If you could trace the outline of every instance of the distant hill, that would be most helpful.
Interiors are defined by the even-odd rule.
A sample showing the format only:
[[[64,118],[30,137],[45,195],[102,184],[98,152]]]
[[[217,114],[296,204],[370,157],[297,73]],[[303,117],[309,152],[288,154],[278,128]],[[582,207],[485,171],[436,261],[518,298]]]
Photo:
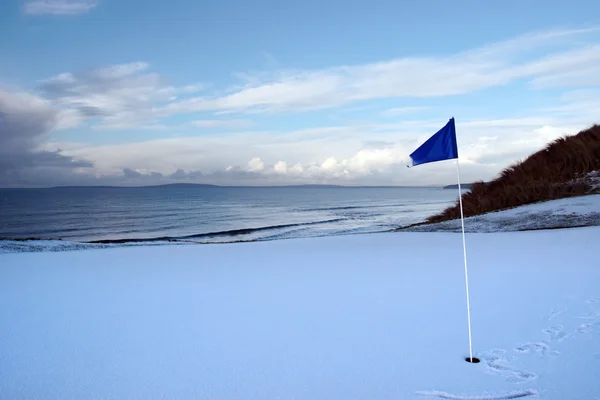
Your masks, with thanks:
[[[471,189],[473,185],[472,183],[461,183],[461,189]],[[455,185],[448,185],[443,187],[443,189],[458,189],[458,184],[453,184]]]
[[[47,188],[45,189],[50,189],[97,188],[103,188],[107,189],[112,188],[409,188],[430,187],[428,186],[364,186],[344,185],[322,184],[311,184],[289,185],[258,185],[254,186],[240,185],[219,185],[195,183],[173,183],[169,184],[154,185],[138,186],[59,186]]]
[[[48,189],[89,189],[97,188],[95,189],[128,188],[189,188],[193,187],[202,188],[200,187],[212,188],[221,187],[217,185],[207,184],[185,183],[174,183],[170,184],[155,185],[141,186],[55,186]]]
[[[98,185],[96,186],[87,185],[83,186],[58,186],[47,188],[45,189],[87,189],[100,188],[104,189],[119,188],[195,188],[272,188],[334,188],[355,187],[357,186],[349,186],[325,184],[286,185],[274,185],[256,186],[234,185],[221,185],[197,183],[171,183],[169,184],[134,186],[102,186]]]
[[[144,187],[153,188],[215,188],[220,187],[219,185],[209,184],[186,183],[173,183],[171,184],[166,184],[158,185],[146,186]]]
[[[100,185],[61,186],[29,188],[6,188],[0,187],[0,189],[7,190],[11,189],[20,190],[24,189],[35,190],[70,189],[121,189],[125,188],[130,189],[157,188],[214,188],[355,188],[404,188],[408,189],[431,188],[439,189],[441,185],[422,185],[418,186],[412,185],[346,185],[324,184],[307,184],[273,185],[222,185],[198,183],[168,183],[170,184],[150,185],[126,186]],[[465,183],[460,185],[462,189],[470,189],[473,183]],[[441,187],[444,189],[457,189],[457,184]]]
[[[471,186],[471,190],[462,195],[463,208],[465,217],[482,214],[536,202],[588,194],[600,191],[600,125],[593,126],[574,135],[562,137],[552,142],[542,149],[526,158],[504,169],[497,178],[489,182],[474,182]],[[433,223],[460,218],[459,200],[455,204],[442,212],[427,219],[425,223]]]

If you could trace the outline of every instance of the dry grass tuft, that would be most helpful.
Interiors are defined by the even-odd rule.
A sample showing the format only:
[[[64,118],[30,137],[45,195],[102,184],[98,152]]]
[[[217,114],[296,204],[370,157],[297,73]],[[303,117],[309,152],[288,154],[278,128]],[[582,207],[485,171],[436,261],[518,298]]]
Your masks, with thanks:
[[[475,182],[469,192],[464,193],[462,197],[464,216],[467,217],[510,208],[536,202],[581,195],[589,193],[591,186],[583,177],[593,171],[600,171],[600,125],[595,125],[590,128],[582,131],[575,135],[558,138],[539,151],[503,170],[496,179],[488,183],[480,182]],[[427,219],[427,223],[435,223],[460,218],[460,209],[458,199],[456,204],[437,215],[432,216]]]

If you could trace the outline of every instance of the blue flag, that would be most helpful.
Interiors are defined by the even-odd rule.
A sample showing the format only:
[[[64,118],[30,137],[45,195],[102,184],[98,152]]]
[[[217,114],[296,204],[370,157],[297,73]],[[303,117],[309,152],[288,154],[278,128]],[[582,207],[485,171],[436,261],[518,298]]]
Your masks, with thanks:
[[[412,166],[438,161],[458,158],[458,153],[455,126],[454,118],[451,118],[445,126],[432,136],[411,154]]]

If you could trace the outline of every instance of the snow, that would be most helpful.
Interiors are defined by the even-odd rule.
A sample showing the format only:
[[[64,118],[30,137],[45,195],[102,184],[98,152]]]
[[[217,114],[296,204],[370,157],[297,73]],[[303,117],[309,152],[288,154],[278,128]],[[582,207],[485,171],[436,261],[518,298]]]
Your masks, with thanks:
[[[476,216],[465,218],[465,232],[506,232],[526,230],[589,226],[600,226],[600,194],[590,194],[590,195],[567,198],[525,205],[511,209],[488,213]],[[405,228],[404,231],[421,232],[433,232],[437,231],[460,232],[462,228],[460,219],[433,224],[423,225]]]
[[[580,177],[576,179],[574,179],[569,183],[586,183],[589,187],[588,193],[597,193],[600,188],[600,171],[593,170]]]
[[[231,244],[107,248],[60,252],[0,253],[0,399],[346,399],[472,399],[600,399],[600,272],[597,247],[600,226],[559,230],[467,234],[474,355],[483,359],[479,364],[467,363],[468,339],[461,235],[443,232],[433,233],[400,232]]]
[[[600,171],[591,171],[585,175],[584,179],[590,186],[590,192],[596,192],[600,190]]]

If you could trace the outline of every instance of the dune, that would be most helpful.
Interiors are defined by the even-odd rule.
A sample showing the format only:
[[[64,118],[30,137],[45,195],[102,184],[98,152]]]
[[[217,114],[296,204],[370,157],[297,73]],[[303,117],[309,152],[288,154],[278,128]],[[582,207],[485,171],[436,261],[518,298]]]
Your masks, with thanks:
[[[463,210],[464,216],[468,217],[538,202],[579,196],[592,193],[600,193],[600,125],[596,124],[573,135],[567,135],[554,140],[538,151],[504,169],[496,178],[488,182],[479,181],[471,184],[468,192],[462,195]],[[458,199],[455,204],[436,215],[431,216],[425,221],[431,224],[460,218],[460,204]]]

